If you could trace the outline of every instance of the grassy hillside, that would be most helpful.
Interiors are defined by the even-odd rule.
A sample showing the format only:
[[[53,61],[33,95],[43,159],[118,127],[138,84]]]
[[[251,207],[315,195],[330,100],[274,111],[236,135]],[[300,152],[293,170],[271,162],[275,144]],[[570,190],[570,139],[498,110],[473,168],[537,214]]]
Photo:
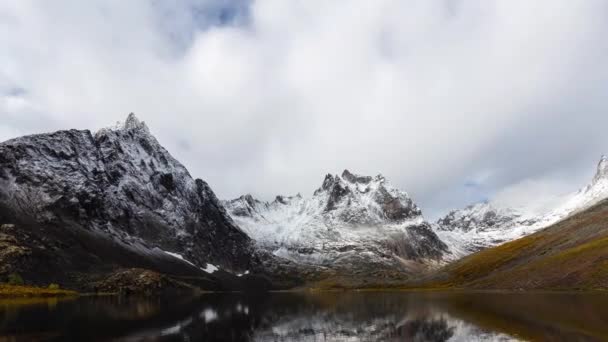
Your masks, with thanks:
[[[441,288],[453,287],[493,289],[512,289],[587,290],[608,289],[608,201],[604,201],[593,207],[529,236],[492,248],[478,252],[446,267],[424,285]]]

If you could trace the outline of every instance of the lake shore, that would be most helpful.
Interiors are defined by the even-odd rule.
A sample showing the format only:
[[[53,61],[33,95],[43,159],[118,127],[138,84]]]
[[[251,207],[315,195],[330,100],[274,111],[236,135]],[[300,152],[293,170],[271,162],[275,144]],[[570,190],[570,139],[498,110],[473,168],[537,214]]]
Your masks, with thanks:
[[[16,285],[0,284],[0,298],[22,298],[24,297],[28,298],[41,297],[45,298],[56,297],[62,297],[77,296],[80,294],[75,291],[56,288],[40,287],[20,285]]]

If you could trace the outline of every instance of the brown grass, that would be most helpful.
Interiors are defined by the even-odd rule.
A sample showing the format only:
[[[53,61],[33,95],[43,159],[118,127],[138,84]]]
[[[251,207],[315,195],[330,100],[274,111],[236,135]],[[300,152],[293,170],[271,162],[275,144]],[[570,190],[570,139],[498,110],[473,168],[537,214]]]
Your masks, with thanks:
[[[75,291],[60,289],[53,289],[40,287],[0,284],[0,298],[23,297],[54,297],[75,296],[79,294]]]

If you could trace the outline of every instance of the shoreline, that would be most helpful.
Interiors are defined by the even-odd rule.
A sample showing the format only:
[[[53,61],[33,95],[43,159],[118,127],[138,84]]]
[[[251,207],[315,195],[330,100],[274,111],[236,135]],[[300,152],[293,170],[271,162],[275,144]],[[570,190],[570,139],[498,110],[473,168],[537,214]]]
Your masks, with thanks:
[[[51,298],[74,297],[81,295],[76,291],[64,289],[32,286],[22,285],[16,285],[0,284],[0,299],[27,298]]]
[[[359,293],[386,292],[434,293],[476,293],[499,294],[588,294],[592,293],[603,294],[608,294],[608,289],[566,289],[562,290],[552,289],[532,289],[528,290],[506,289],[478,289],[456,288],[354,288],[330,289],[314,288],[297,288],[291,289],[266,291],[261,292],[270,294],[291,293],[295,294],[300,293],[304,294],[311,293],[336,293],[355,292]],[[49,299],[56,298],[111,296],[120,296],[120,293],[104,292],[95,293],[91,292],[85,292],[83,293],[67,289],[51,289],[44,287],[0,284],[0,300],[12,299],[29,298]],[[251,294],[250,292],[244,291],[197,291],[196,295],[201,296],[212,294]],[[133,293],[128,296],[138,297],[139,293]],[[159,294],[155,297],[162,297],[164,294]]]

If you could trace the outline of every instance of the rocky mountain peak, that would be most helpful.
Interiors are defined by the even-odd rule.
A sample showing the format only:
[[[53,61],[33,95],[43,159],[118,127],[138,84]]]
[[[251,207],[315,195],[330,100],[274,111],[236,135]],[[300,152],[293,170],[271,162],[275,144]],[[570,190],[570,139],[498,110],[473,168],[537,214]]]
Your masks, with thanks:
[[[130,113],[127,117],[125,121],[117,121],[114,125],[98,130],[95,134],[96,139],[106,139],[110,136],[113,136],[125,138],[136,138],[139,140],[146,140],[152,143],[158,144],[155,137],[151,133],[145,122],[138,119],[134,113]]]
[[[131,112],[128,116],[123,125],[124,130],[134,130],[143,129],[147,131],[148,129],[147,124],[146,126],[145,122],[141,121],[136,117],[134,113]]]
[[[598,161],[597,169],[596,173],[593,179],[593,183],[596,183],[602,179],[604,179],[608,180],[608,158],[606,155],[602,155],[602,156],[599,162]]]
[[[325,177],[323,182],[321,188],[314,192],[317,193],[317,191],[323,190],[327,190],[333,185],[336,180],[332,174],[327,174]]]
[[[447,247],[437,237],[423,217],[420,210],[407,194],[394,187],[380,175],[374,177],[358,175],[345,169],[341,175],[326,174],[322,184],[310,198],[278,196],[269,204],[252,208],[237,199],[223,202],[232,218],[261,246],[268,249],[275,255],[298,262],[323,265],[331,268],[352,267],[358,268],[362,265],[373,265],[374,270],[378,267],[403,267],[402,259],[391,259],[392,255],[411,260],[426,260],[440,257]]]
[[[232,222],[207,183],[191,177],[186,168],[165,149],[134,114],[130,114],[124,123],[100,130],[93,136],[87,131],[72,130],[17,138],[9,142],[0,143],[0,187],[0,202],[4,197],[14,203],[18,200],[26,202],[28,207],[36,206],[36,218],[74,221],[120,243],[135,242],[181,255],[201,268],[208,262],[236,269],[247,266],[249,238]],[[37,193],[34,200],[28,194]]]
[[[327,174],[321,187],[314,192],[314,196],[325,205],[323,211],[327,213],[335,211],[339,212],[338,217],[342,217],[346,221],[357,224],[366,224],[370,222],[379,222],[387,220],[391,222],[397,222],[421,216],[421,211],[413,202],[406,193],[395,188],[380,174],[374,177],[355,174],[346,169],[341,175],[335,175]]]
[[[250,194],[247,194],[240,197],[240,198],[251,205],[255,204],[257,200]]]
[[[145,122],[140,120],[132,111],[124,121],[119,121],[113,126],[106,128],[115,131],[137,131],[150,132]]]

